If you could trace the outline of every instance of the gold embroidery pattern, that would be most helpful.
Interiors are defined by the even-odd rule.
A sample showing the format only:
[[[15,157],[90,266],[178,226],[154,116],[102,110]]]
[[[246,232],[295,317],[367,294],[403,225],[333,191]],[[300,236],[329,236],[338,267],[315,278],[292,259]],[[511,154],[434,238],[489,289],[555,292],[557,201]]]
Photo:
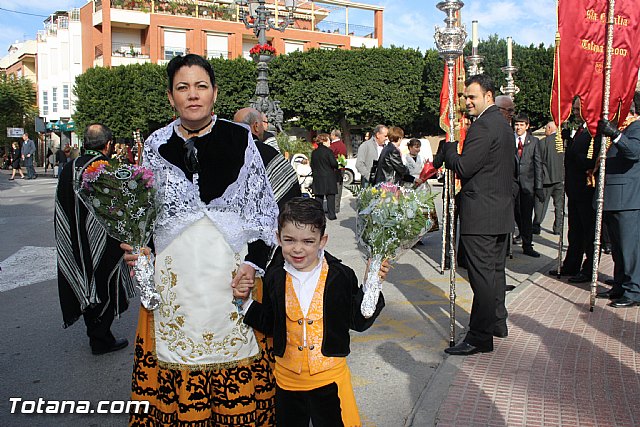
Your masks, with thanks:
[[[287,328],[287,343],[289,348],[302,345],[303,341],[303,328],[307,329],[307,346],[304,351],[303,356],[308,358],[308,363],[311,374],[325,371],[330,369],[340,362],[341,358],[331,357],[324,356],[321,351],[322,341],[324,335],[323,316],[323,307],[324,293],[328,270],[328,264],[324,258],[322,268],[306,318],[304,316],[301,309],[299,301],[294,290],[291,275],[286,273],[286,295],[285,300],[287,317],[294,322],[289,323],[293,328]],[[291,356],[295,358],[299,356],[297,351],[293,351]],[[304,325],[298,327],[298,320],[302,320]]]
[[[168,349],[176,354],[183,362],[187,363],[197,357],[214,354],[214,353],[227,359],[238,357],[239,345],[248,344],[252,330],[243,323],[242,317],[235,311],[229,312],[228,319],[235,324],[229,335],[220,338],[214,331],[205,331],[202,335],[203,342],[198,342],[187,336],[182,329],[185,323],[185,316],[179,313],[180,305],[175,303],[176,295],[174,289],[178,284],[178,275],[171,269],[172,257],[166,256],[163,269],[160,270],[160,283],[156,285],[161,297],[161,302],[158,312],[166,320],[157,322],[156,327],[156,338],[166,343]]]

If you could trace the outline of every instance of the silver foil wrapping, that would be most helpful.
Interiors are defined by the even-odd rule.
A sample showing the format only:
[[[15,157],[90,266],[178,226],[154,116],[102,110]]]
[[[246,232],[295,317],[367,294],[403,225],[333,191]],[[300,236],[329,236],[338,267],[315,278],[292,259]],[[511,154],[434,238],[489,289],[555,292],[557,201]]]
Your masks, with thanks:
[[[374,255],[371,260],[366,280],[363,286],[364,296],[361,305],[361,313],[366,318],[372,317],[375,312],[380,293],[382,289],[382,283],[380,279],[379,272],[382,262],[382,255]]]
[[[152,311],[158,308],[161,301],[161,297],[155,287],[154,274],[154,258],[152,254],[148,255],[142,254],[140,247],[135,247],[133,253],[139,255],[138,259],[133,269],[140,296],[141,304],[148,310]]]

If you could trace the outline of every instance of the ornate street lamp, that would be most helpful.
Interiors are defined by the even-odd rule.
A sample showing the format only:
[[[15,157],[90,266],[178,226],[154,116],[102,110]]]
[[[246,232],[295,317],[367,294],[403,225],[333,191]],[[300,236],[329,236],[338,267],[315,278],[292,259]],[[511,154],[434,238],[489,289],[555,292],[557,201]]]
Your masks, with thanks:
[[[501,85],[500,90],[503,94],[510,96],[513,101],[515,94],[519,93],[520,89],[515,85],[513,75],[518,71],[517,67],[513,66],[512,61],[512,38],[507,36],[507,65],[500,69],[507,75],[506,79],[507,83],[507,87]]]
[[[462,53],[467,33],[463,26],[458,25],[457,13],[464,5],[463,1],[455,0],[440,1],[436,6],[439,10],[447,14],[445,20],[446,28],[435,27],[435,43],[440,56],[445,60],[448,70],[449,134],[449,142],[455,142],[455,122],[456,114],[455,110],[456,100],[454,93],[454,73],[455,61]],[[447,227],[447,221],[450,221],[449,230],[450,290],[449,294],[450,300],[450,347],[455,346],[455,282],[456,278],[455,261],[455,226],[454,222],[455,202],[455,172],[445,169],[445,210],[443,214],[442,269],[444,273],[446,240],[445,231]]]
[[[296,0],[285,0],[286,15],[279,23],[272,19],[271,13],[267,8],[265,4],[266,0],[235,0],[235,4],[239,6],[239,17],[248,29],[253,29],[254,33],[258,40],[258,45],[263,45],[267,44],[266,32],[273,29],[283,32],[294,23],[294,12],[296,8]],[[268,76],[268,63],[274,56],[260,54],[253,58],[257,63],[258,74],[255,95],[251,102],[252,107],[266,114],[270,123],[274,124],[278,131],[282,131],[283,113],[279,105],[279,101],[274,100],[269,97]]]

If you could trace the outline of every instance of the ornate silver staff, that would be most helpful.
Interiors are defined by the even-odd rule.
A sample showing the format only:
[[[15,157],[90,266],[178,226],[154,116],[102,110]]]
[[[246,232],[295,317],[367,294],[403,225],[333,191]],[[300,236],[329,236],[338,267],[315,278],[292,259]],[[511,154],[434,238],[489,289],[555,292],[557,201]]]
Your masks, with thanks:
[[[593,312],[596,299],[596,287],[598,275],[601,231],[602,225],[604,194],[604,188],[606,157],[607,148],[610,144],[610,139],[603,136],[601,143],[599,155],[599,160],[598,179],[596,203],[597,204],[595,226],[593,267],[590,288],[590,311]],[[614,10],[615,0],[609,0],[608,16],[607,23],[607,42],[605,59],[603,105],[603,119],[608,120],[610,97],[613,42],[614,20]]]
[[[513,101],[515,94],[519,93],[520,90],[518,86],[515,85],[513,75],[518,71],[517,67],[513,66],[512,61],[512,38],[507,36],[507,65],[500,69],[507,75],[506,79],[507,83],[507,87],[501,85],[500,90],[503,94],[510,96]]]
[[[456,59],[462,54],[466,36],[465,26],[458,26],[457,13],[464,5],[463,1],[456,0],[440,1],[436,6],[441,11],[448,15],[444,20],[447,26],[443,28],[435,26],[435,41],[439,54],[445,61],[448,69],[449,131],[449,143],[455,142],[455,104],[456,100],[454,96],[454,68]],[[449,232],[450,284],[450,347],[455,346],[455,281],[456,277],[455,260],[455,233],[454,226],[455,198],[455,172],[447,171],[445,182],[445,189],[448,200]],[[446,245],[447,240],[443,239],[442,246]],[[442,225],[446,227],[446,222]]]
[[[469,76],[473,76],[478,74],[482,74],[484,71],[480,64],[484,61],[484,57],[478,54],[478,21],[474,20],[472,23],[472,55],[465,58],[469,64],[468,67],[468,72]]]

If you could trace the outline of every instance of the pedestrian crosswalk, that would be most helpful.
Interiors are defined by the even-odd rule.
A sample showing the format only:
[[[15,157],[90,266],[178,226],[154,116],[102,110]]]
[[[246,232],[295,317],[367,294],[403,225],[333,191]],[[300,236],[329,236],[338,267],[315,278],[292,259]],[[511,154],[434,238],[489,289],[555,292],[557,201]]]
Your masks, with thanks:
[[[56,265],[56,251],[55,247],[47,247],[25,246],[4,260],[0,261],[0,292],[6,291],[20,287],[34,284],[49,280],[55,279],[57,274]]]

